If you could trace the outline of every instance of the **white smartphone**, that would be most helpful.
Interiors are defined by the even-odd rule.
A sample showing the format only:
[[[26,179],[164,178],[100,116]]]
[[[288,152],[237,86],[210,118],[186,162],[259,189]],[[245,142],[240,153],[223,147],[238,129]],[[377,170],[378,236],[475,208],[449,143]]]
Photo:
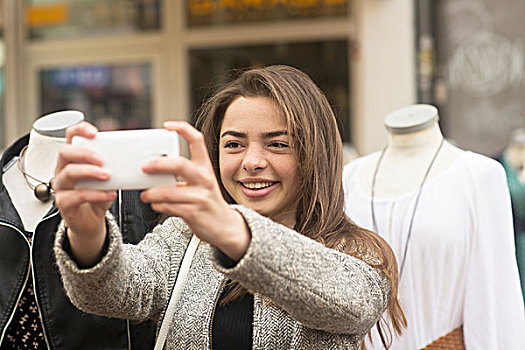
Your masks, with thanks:
[[[176,177],[171,174],[147,174],[142,171],[142,165],[158,157],[179,155],[179,141],[177,132],[162,129],[146,129],[142,130],[133,130],[98,132],[94,139],[89,139],[78,136],[73,137],[72,144],[90,149],[98,153],[103,159],[103,167],[111,171],[111,177],[108,181],[92,180],[79,181],[75,186],[76,189],[86,188],[90,189],[111,190],[123,189],[128,190],[144,189],[156,186],[176,184]]]

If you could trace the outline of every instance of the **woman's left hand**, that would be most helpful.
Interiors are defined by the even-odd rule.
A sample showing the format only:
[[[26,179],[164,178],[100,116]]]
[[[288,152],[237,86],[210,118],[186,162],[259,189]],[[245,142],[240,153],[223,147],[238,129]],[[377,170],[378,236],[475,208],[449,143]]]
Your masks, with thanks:
[[[170,121],[164,123],[164,127],[169,130],[178,132],[188,142],[191,158],[179,157],[162,157],[148,163],[142,169],[147,173],[167,173],[182,177],[186,181],[175,186],[158,186],[146,190],[140,195],[143,202],[150,203],[154,210],[174,216],[181,217],[189,226],[193,233],[202,240],[218,248],[235,261],[240,260],[247,250],[251,239],[250,233],[242,215],[231,207],[224,199],[220,190],[205,144],[203,134],[186,122],[180,121]]]

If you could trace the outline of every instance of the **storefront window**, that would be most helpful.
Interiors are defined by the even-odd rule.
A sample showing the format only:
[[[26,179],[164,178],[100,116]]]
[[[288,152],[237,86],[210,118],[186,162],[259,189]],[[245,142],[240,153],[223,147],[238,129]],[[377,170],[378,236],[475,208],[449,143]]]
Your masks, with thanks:
[[[235,77],[234,69],[240,69],[263,66],[273,64],[285,64],[293,66],[306,72],[323,90],[332,106],[338,120],[341,134],[344,141],[350,141],[350,122],[349,91],[348,42],[345,40],[316,42],[273,44],[269,45],[234,47],[216,49],[195,49],[190,51],[191,77],[191,98],[192,108],[194,113],[205,98],[214,92],[215,88],[229,81]]]
[[[161,28],[161,0],[64,0],[60,1],[52,0],[25,0],[25,12],[29,38],[33,39],[87,37],[92,36],[139,32],[151,30],[157,30]]]
[[[137,64],[135,65],[121,65],[109,66],[105,65],[49,69],[41,70],[40,75],[40,87],[41,115],[61,110],[72,109],[79,110],[84,113],[87,120],[95,124],[101,130],[149,128],[152,123],[152,88],[151,69],[149,64]]]
[[[188,24],[190,27],[199,26],[224,25],[240,23],[283,20],[319,18],[328,17],[340,17],[348,15],[349,0],[186,0]]]

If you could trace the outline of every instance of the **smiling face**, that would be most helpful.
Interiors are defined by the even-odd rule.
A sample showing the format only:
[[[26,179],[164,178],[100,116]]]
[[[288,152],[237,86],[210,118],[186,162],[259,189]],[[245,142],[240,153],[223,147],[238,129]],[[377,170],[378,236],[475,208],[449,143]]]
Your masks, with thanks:
[[[230,104],[225,113],[220,132],[219,151],[219,164],[221,180],[226,190],[237,203],[252,209],[280,223],[291,227],[295,224],[298,201],[298,195],[299,181],[297,177],[297,163],[291,148],[291,139],[287,132],[287,125],[282,115],[271,99],[267,98],[251,98],[239,97]]]

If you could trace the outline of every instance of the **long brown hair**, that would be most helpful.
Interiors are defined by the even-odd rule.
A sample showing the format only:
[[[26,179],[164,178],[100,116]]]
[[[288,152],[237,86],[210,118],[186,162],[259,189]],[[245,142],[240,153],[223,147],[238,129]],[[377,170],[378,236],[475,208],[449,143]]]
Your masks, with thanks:
[[[298,176],[301,180],[299,191],[300,195],[295,228],[298,232],[331,248],[340,250],[360,259],[383,272],[391,284],[391,292],[387,309],[388,317],[395,333],[399,335],[407,322],[397,299],[398,271],[396,260],[390,246],[376,234],[357,226],[344,214],[344,198],[342,182],[342,142],[338,132],[336,119],[324,94],[306,74],[289,66],[278,65],[244,71],[238,78],[222,89],[207,101],[198,112],[196,125],[203,133],[213,166],[224,197],[230,203],[235,203],[220,181],[219,162],[219,134],[226,109],[238,97],[262,97],[269,98],[274,102],[286,119],[288,131],[291,136],[292,147],[298,166]],[[246,292],[238,283],[228,295],[229,299],[234,299]],[[391,342],[391,331],[387,341],[378,321],[378,328],[383,343],[387,348]]]

